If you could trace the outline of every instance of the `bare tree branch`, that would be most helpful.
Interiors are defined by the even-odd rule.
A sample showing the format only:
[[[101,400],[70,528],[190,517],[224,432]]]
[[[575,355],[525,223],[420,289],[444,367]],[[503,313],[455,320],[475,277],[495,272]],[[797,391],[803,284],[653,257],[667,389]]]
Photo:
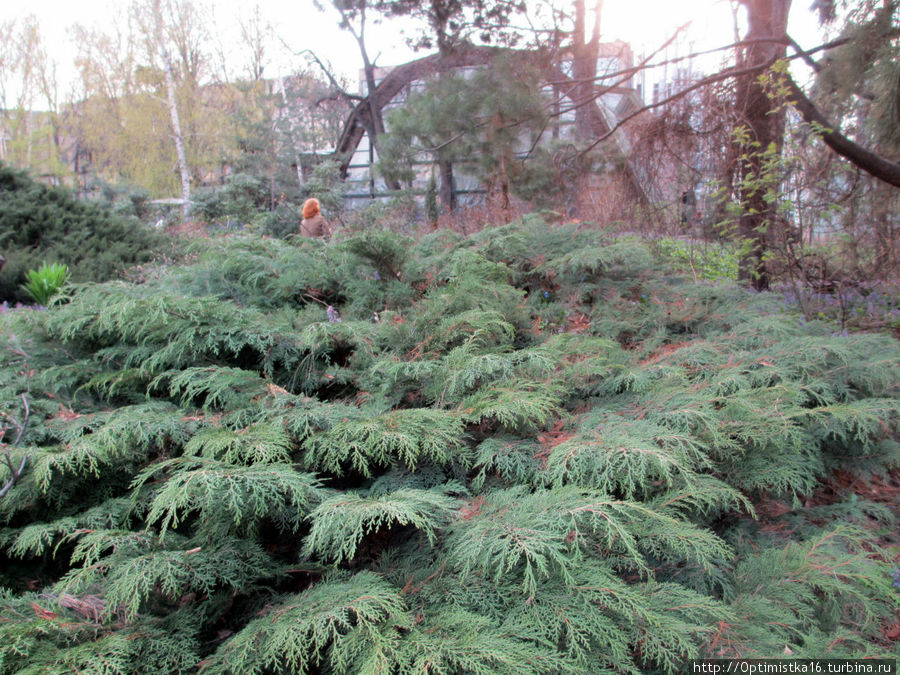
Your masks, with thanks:
[[[322,71],[332,86],[339,94],[352,108],[355,104],[350,102],[357,102],[363,100],[363,97],[351,94],[344,89],[331,71],[312,50],[304,49],[297,53],[297,55],[305,55],[313,59]]]
[[[588,152],[602,142],[610,137],[620,128],[626,125],[629,121],[647,111],[664,106],[683,97],[696,90],[726,79],[765,70],[771,65],[767,63],[744,68],[732,67],[710,76],[703,78],[671,95],[654,103],[645,105],[622,118],[611,128],[605,133],[597,138],[581,152]]]
[[[785,76],[785,83],[789,90],[794,106],[806,122],[816,127],[824,143],[834,151],[877,179],[900,189],[900,164],[891,161],[850,140],[839,132],[837,127],[829,122],[810,100],[790,76]]]
[[[802,49],[794,39],[788,35],[787,37],[789,46],[808,64],[813,71],[817,73],[821,72],[822,68],[820,64],[812,58],[810,54]]]
[[[756,38],[740,40],[730,44],[705,50],[697,51],[648,64],[649,58],[659,53],[661,49],[655,50],[650,57],[638,64],[629,68],[602,74],[591,79],[597,82],[608,79],[617,78],[627,75],[633,75],[642,71],[650,70],[731,49],[753,45],[770,43],[791,45],[797,51],[799,56],[805,60],[811,61],[811,56],[821,51],[826,51],[849,43],[853,39],[848,37],[838,38],[821,44],[808,50],[803,50],[788,36],[777,38]],[[580,81],[573,78],[569,78],[565,80],[556,81],[550,80],[546,84],[566,84]],[[671,39],[666,44],[671,43]]]
[[[596,139],[592,143],[585,151],[589,151],[608,138],[616,131],[634,118],[647,111],[664,106],[685,96],[696,90],[717,82],[731,78],[762,71],[771,66],[770,62],[741,68],[733,66],[701,79],[694,83],[655,103],[648,104],[624,117],[617,122],[614,127]],[[807,61],[811,55],[821,51],[832,49],[848,43],[851,38],[840,38],[819,45],[809,50],[798,49],[797,53],[786,58],[790,60],[799,58]],[[797,45],[788,35],[778,39],[766,39],[743,41],[729,46],[728,48],[758,42],[771,42]],[[608,92],[608,87],[598,91],[598,97]]]
[[[553,116],[559,116],[577,109],[585,105],[588,105],[593,103],[605,94],[617,88],[631,78],[633,74],[651,66],[647,65],[652,58],[664,50],[676,39],[680,32],[686,28],[688,24],[684,24],[676,29],[672,36],[656,50],[645,58],[641,63],[634,67],[618,72],[620,78],[611,84],[606,86],[602,89],[595,92],[593,96],[583,101],[580,101],[570,107],[554,112]],[[572,85],[576,84],[576,80],[572,79],[566,80],[557,80],[549,84],[561,84]],[[605,75],[601,77],[593,78],[592,82],[613,77],[615,75]]]
[[[22,475],[27,464],[28,456],[24,454],[18,469],[15,468],[9,448],[18,446],[24,434],[27,427],[30,415],[30,408],[26,394],[22,393],[21,397],[23,404],[23,414],[22,421],[18,422],[7,416],[13,422],[13,426],[17,429],[16,439],[10,445],[4,444],[3,458],[10,471],[10,477],[0,490],[0,498],[6,495],[11,488],[16,484]]]

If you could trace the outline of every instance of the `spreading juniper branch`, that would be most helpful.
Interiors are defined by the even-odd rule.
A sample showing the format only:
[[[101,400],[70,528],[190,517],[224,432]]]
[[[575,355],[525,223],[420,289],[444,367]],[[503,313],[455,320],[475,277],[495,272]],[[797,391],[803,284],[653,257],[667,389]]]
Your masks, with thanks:
[[[898,463],[900,343],[886,335],[829,336],[781,308],[777,297],[723,285],[693,284],[662,269],[647,247],[576,223],[551,226],[534,216],[464,238],[443,231],[414,241],[384,231],[350,235],[353,245],[289,242],[240,235],[209,242],[207,255],[139,285],[80,287],[70,302],[44,312],[4,314],[0,342],[26,339],[41,385],[29,393],[28,471],[0,504],[0,550],[20,563],[3,570],[16,586],[0,590],[0,673],[15,672],[227,673],[300,672],[592,673],[609,671],[676,673],[683,661],[711,653],[883,655],[882,629],[896,606],[886,555],[870,543],[891,519],[887,508],[860,498],[812,507],[805,505],[831,471],[882,472]],[[0,398],[18,409],[20,361],[0,362]],[[303,294],[329,298],[346,320],[329,325],[319,304]],[[28,593],[22,574],[40,565],[42,587]],[[584,318],[580,333],[565,321],[569,310]],[[225,365],[202,364],[207,353]]]

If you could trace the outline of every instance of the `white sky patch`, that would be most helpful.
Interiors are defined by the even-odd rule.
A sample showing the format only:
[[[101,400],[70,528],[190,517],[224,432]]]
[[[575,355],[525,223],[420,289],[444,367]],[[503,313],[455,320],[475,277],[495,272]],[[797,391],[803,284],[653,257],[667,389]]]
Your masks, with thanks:
[[[603,41],[623,40],[630,43],[637,58],[653,51],[670,37],[679,25],[690,24],[677,47],[669,47],[667,57],[727,45],[734,41],[734,18],[729,0],[605,0],[601,22]],[[307,60],[297,52],[311,49],[346,79],[354,83],[361,65],[357,44],[349,33],[338,29],[338,13],[330,8],[320,12],[310,0],[259,0],[260,14],[277,36],[267,47],[268,64],[264,74],[268,76],[286,75],[307,65]],[[61,93],[65,98],[77,76],[74,60],[78,50],[70,27],[77,23],[103,30],[110,28],[114,16],[125,14],[128,4],[125,0],[29,0],[25,3],[0,2],[0,21],[22,20],[31,13],[38,19],[46,48],[56,64]],[[253,13],[253,3],[246,0],[212,0],[204,4],[212,8],[214,20],[209,31],[225,56],[232,78],[245,74],[249,59],[240,39],[239,20],[247,21]],[[417,57],[408,47],[403,35],[404,24],[393,18],[368,25],[367,39],[370,56],[380,65],[394,65]],[[822,40],[814,16],[808,8],[808,0],[794,0],[790,28],[793,38],[806,48],[814,46]],[[729,55],[723,52],[722,57],[711,57],[694,64],[695,69],[710,72]],[[647,79],[655,82],[661,75],[657,73]]]

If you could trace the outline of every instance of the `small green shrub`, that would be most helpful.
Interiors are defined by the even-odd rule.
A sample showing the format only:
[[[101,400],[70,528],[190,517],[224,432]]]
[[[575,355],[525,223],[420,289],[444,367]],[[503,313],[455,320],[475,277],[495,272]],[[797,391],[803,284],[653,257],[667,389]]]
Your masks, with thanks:
[[[23,285],[23,289],[36,304],[43,306],[48,306],[50,300],[58,293],[67,282],[69,277],[69,271],[66,265],[58,263],[49,264],[44,262],[38,270],[29,270],[27,274],[27,282]]]
[[[103,208],[123,217],[134,217],[145,223],[152,223],[163,215],[160,209],[153,204],[150,192],[145,188],[124,183],[102,183],[99,188],[99,194],[97,198],[97,204]]]
[[[740,250],[736,247],[718,243],[703,242],[702,244],[694,244],[672,238],[663,238],[657,241],[657,248],[662,259],[671,264],[677,269],[691,274],[698,280],[704,281],[733,280],[737,279]]]
[[[191,212],[194,217],[209,223],[228,221],[237,221],[241,224],[250,223],[267,211],[270,200],[270,196],[264,181],[252,175],[239,173],[228,176],[224,185],[197,190],[194,195]]]

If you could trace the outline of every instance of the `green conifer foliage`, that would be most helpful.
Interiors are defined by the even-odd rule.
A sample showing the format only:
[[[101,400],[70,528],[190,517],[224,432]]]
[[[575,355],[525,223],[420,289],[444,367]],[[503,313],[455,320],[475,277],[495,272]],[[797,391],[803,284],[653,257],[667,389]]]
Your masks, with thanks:
[[[822,501],[820,489],[838,470],[861,480],[900,465],[900,343],[885,335],[836,335],[827,323],[808,323],[784,309],[777,296],[684,280],[659,264],[642,244],[579,225],[550,226],[533,217],[465,238],[441,232],[413,240],[374,230],[337,242],[232,236],[200,242],[189,262],[156,270],[140,282],[74,286],[68,302],[43,311],[15,310],[0,316],[0,673],[248,673],[405,674],[677,672],[690,657],[889,656],[881,628],[893,620],[898,597],[878,534],[896,523],[891,508],[856,497]]]
[[[0,252],[6,259],[0,278],[0,300],[28,302],[33,301],[22,287],[28,278],[29,271],[38,269],[45,262],[59,263],[68,267],[73,282],[97,281],[117,277],[126,267],[145,262],[166,251],[167,237],[132,218],[123,217],[94,203],[78,200],[66,189],[41,184],[24,173],[0,163]],[[68,275],[60,273],[55,287],[60,287]]]

